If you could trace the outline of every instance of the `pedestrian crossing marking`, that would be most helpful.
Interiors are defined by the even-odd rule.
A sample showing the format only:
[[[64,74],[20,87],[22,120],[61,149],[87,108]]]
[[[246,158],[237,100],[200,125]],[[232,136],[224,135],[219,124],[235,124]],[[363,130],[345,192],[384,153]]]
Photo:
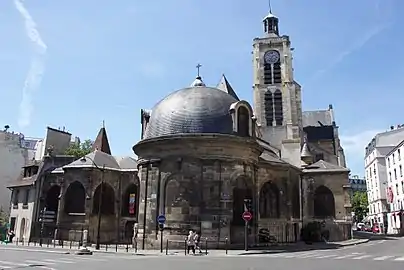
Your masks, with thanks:
[[[356,255],[351,254],[347,254],[347,255],[340,256],[333,259],[343,259],[355,256]]]
[[[393,260],[395,261],[404,261],[404,257],[400,257],[395,259]]]
[[[57,263],[52,262],[48,262],[33,260],[26,260],[24,261],[30,264],[43,265],[54,265]]]
[[[371,257],[371,255],[364,255],[360,256],[353,258],[351,259],[358,260]]]
[[[47,259],[43,260],[46,261],[58,263],[69,263],[67,264],[75,263],[73,261],[61,260]]]
[[[388,259],[393,257],[395,256],[383,256],[375,258],[372,260],[379,261],[380,261]]]
[[[15,266],[19,266],[28,267],[29,265],[30,264],[15,263],[16,262],[5,261],[1,260],[0,263],[1,264],[11,265]]]

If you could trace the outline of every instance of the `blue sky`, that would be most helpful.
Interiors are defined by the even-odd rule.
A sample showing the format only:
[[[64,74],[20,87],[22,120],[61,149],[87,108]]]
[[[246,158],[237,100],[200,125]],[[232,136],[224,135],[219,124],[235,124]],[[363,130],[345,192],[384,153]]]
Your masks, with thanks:
[[[172,91],[190,85],[196,74],[195,65],[200,62],[203,66],[201,72],[207,84],[216,84],[224,72],[241,98],[252,101],[252,39],[262,34],[261,21],[268,11],[268,0],[245,1],[241,0],[147,0],[87,1],[69,0],[27,0],[22,2],[33,20],[27,26],[37,29],[39,37],[32,30],[29,37],[24,27],[28,18],[17,7],[14,0],[0,1],[0,89],[2,96],[0,110],[0,125],[10,124],[12,130],[21,132],[30,137],[44,137],[45,126],[64,127],[78,137],[94,139],[104,119],[113,153],[117,155],[132,155],[131,147],[138,141],[140,134],[140,108],[153,108],[156,102]],[[333,104],[348,160],[348,164],[354,173],[363,175],[363,148],[374,134],[402,121],[401,90],[404,80],[404,56],[402,49],[404,19],[399,16],[399,10],[404,10],[404,2],[399,0],[357,0],[353,1],[295,0],[272,0],[273,11],[280,19],[280,31],[290,36],[295,50],[294,59],[295,77],[303,87],[303,109],[308,110],[319,108],[326,109],[329,103]],[[33,64],[32,79],[23,96],[25,80]],[[25,109],[20,112],[21,103]]]

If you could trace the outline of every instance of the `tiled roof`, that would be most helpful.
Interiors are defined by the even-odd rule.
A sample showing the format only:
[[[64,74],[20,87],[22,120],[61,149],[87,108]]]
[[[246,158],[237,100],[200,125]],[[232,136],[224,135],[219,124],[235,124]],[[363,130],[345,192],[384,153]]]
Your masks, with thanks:
[[[346,168],[333,164],[330,163],[323,160],[320,160],[315,163],[308,166],[302,171],[305,172],[349,172],[350,170]]]

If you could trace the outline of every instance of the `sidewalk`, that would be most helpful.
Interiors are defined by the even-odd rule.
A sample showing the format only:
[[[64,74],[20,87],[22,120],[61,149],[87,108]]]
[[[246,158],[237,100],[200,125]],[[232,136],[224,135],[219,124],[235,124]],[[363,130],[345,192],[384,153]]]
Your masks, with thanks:
[[[276,246],[265,249],[260,249],[254,248],[248,251],[240,250],[227,250],[227,254],[225,250],[208,250],[208,254],[204,249],[200,256],[208,255],[211,256],[227,256],[225,255],[237,256],[261,253],[293,252],[322,249],[329,249],[367,243],[370,239],[351,239],[346,241],[341,242],[315,243],[308,245],[304,243],[296,243],[292,245]],[[0,249],[16,250],[30,252],[42,252],[66,254],[75,254],[79,249],[78,245],[59,246],[57,245],[53,246],[53,243],[49,245],[45,244],[41,247],[37,244],[30,243],[30,245],[24,245],[13,243],[0,245]],[[127,249],[125,245],[114,245],[108,246],[102,245],[100,250],[96,250],[94,246],[88,247],[92,252],[96,253],[128,255],[145,256],[166,256],[166,251],[164,248],[162,253],[158,250],[137,250],[137,252],[129,245]],[[168,250],[167,255],[170,256],[186,256],[185,251],[183,250]]]

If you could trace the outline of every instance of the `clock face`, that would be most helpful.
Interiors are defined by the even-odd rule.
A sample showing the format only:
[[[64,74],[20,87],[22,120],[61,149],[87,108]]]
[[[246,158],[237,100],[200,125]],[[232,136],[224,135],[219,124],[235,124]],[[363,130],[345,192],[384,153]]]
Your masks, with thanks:
[[[279,52],[274,50],[270,50],[265,53],[264,58],[265,63],[269,64],[273,64],[278,62],[280,58]]]

